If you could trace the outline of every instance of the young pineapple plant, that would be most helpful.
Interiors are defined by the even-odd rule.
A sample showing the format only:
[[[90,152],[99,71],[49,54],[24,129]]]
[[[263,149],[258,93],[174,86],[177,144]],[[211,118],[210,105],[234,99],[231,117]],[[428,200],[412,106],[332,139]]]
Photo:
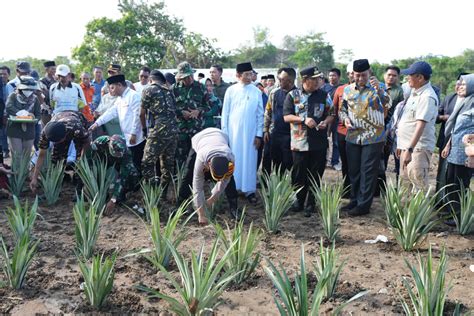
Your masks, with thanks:
[[[2,269],[11,288],[16,289],[20,289],[24,284],[29,266],[30,266],[36,253],[39,240],[32,243],[30,234],[23,234],[20,238],[16,240],[16,244],[11,255],[9,253],[2,237],[0,237],[1,244],[0,255],[2,259]]]
[[[26,152],[22,153],[12,152],[12,164],[11,168],[12,174],[9,178],[9,188],[13,195],[20,197],[23,191],[24,185],[28,177],[29,173],[31,157],[31,154]]]
[[[281,263],[279,271],[271,261],[267,260],[268,266],[264,267],[265,272],[271,280],[277,290],[278,296],[273,293],[273,297],[279,311],[280,315],[287,316],[291,316],[308,315],[315,316],[319,315],[320,306],[326,296],[325,291],[328,282],[330,282],[332,272],[330,266],[326,267],[319,278],[311,298],[309,294],[307,273],[305,260],[304,248],[302,244],[300,259],[300,269],[294,278],[294,286]],[[362,292],[357,294],[344,303],[337,307],[334,312],[336,316],[339,312],[351,302],[366,294],[368,292]]]
[[[212,223],[215,223],[217,216],[217,214],[221,211],[223,204],[224,199],[224,195],[222,193],[213,204],[211,207],[208,207],[206,203],[204,204],[205,214],[206,218]]]
[[[218,260],[219,246],[218,241],[216,238],[206,261],[203,246],[198,254],[192,251],[190,261],[184,259],[183,257],[172,244],[168,242],[170,248],[174,259],[178,267],[181,281],[179,281],[168,272],[164,266],[159,267],[161,271],[172,284],[175,289],[178,299],[142,285],[138,286],[138,289],[148,292],[151,297],[157,297],[164,300],[169,304],[172,311],[179,315],[212,315],[220,302],[220,296],[237,274],[230,271],[223,271],[230,254],[232,248],[223,254],[220,260]]]
[[[100,160],[93,160],[91,164],[84,157],[76,163],[76,170],[84,186],[84,193],[88,201],[92,203],[93,199],[99,209],[106,205],[107,197],[109,188],[115,179],[115,172],[112,168],[108,168],[107,163]]]
[[[115,252],[111,257],[105,257],[105,261],[103,253],[101,256],[94,256],[91,261],[90,265],[84,262],[79,259],[79,266],[84,279],[84,289],[87,299],[92,306],[99,309],[105,302],[113,287],[114,277],[114,267],[117,255]]]
[[[100,222],[104,208],[105,207],[99,208],[95,199],[87,205],[84,200],[84,194],[82,194],[78,197],[73,209],[73,214],[75,222],[75,229],[76,247],[75,249],[77,256],[80,256],[86,260],[92,256],[99,233]]]
[[[331,242],[333,242],[337,239],[339,231],[339,217],[342,201],[342,197],[345,191],[343,181],[337,181],[334,185],[321,180],[319,186],[313,176],[310,176],[311,190],[315,198],[315,204],[319,206],[321,222],[323,226],[324,233],[327,239]]]
[[[411,251],[422,243],[429,231],[440,222],[437,215],[441,209],[435,207],[439,192],[431,196],[429,191],[425,193],[421,190],[411,194],[407,188],[399,184],[398,185],[388,184],[384,198],[384,207],[388,223],[397,241],[404,251]]]
[[[30,236],[37,216],[38,204],[38,199],[36,196],[34,204],[30,208],[27,200],[23,208],[18,198],[13,194],[14,208],[8,208],[6,213],[8,221],[9,226],[17,242],[25,235]]]
[[[457,214],[453,211],[453,216],[455,221],[458,232],[462,235],[467,235],[474,232],[474,192],[468,188],[467,190],[462,186],[459,193],[460,207],[460,212],[461,213]]]
[[[186,168],[186,164],[184,163],[180,165],[176,162],[176,172],[174,176],[172,178],[172,182],[175,199],[177,200],[179,195],[179,189],[181,186],[183,182],[185,176]]]
[[[161,185],[157,186],[146,182],[142,182],[141,189],[145,211],[145,217],[147,222],[150,222],[151,220],[150,214],[153,209],[158,207],[160,201],[163,194],[163,189]]]
[[[261,240],[262,234],[261,230],[254,227],[252,221],[246,234],[244,230],[244,216],[242,216],[238,223],[237,222],[232,230],[226,222],[227,232],[217,223],[214,225],[217,236],[221,243],[221,248],[224,253],[230,251],[229,259],[224,267],[225,271],[237,273],[240,272],[233,281],[238,284],[242,283],[250,277],[254,271],[260,260],[260,253],[256,250]]]
[[[260,181],[262,184],[261,189],[261,195],[263,200],[265,212],[265,218],[264,223],[268,232],[273,233],[278,233],[280,222],[283,217],[290,207],[296,200],[296,196],[300,189],[296,189],[292,184],[291,175],[289,171],[281,171],[279,167],[278,170],[272,171],[270,175],[264,172],[260,177]]]
[[[445,248],[443,248],[439,261],[438,267],[434,269],[432,252],[430,247],[428,251],[428,256],[424,260],[420,254],[418,257],[418,271],[415,265],[410,264],[406,258],[404,260],[412,275],[413,282],[409,282],[405,276],[402,280],[404,286],[408,293],[409,301],[400,295],[401,303],[406,315],[444,315],[444,308],[447,295],[451,288],[451,285],[446,285],[445,274],[446,276],[448,258],[446,254]]]
[[[189,201],[185,201],[173,214],[169,216],[165,226],[161,228],[160,211],[156,206],[151,209],[150,216],[150,224],[145,224],[153,243],[153,249],[148,249],[140,251],[139,253],[151,252],[151,255],[145,255],[145,258],[152,263],[155,267],[159,268],[162,266],[166,268],[168,267],[172,254],[170,244],[176,249],[187,236],[186,226],[193,214],[189,216],[180,224],[186,212],[186,210],[189,204]]]
[[[338,267],[338,255],[335,250],[335,245],[333,242],[331,246],[324,247],[322,238],[320,244],[319,258],[318,259],[315,266],[315,271],[318,281],[324,278],[327,271],[327,281],[323,289],[324,293],[324,298],[327,299],[334,296],[339,280],[341,270],[345,264],[343,261]]]
[[[48,205],[52,205],[57,202],[58,199],[61,192],[64,175],[64,171],[65,169],[63,161],[57,163],[48,165],[47,169],[42,172],[40,176],[40,182],[47,204]]]

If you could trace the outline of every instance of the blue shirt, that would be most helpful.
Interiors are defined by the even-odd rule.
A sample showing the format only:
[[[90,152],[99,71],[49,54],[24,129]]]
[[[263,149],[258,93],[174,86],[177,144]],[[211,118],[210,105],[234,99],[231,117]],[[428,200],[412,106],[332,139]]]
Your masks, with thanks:
[[[101,90],[104,85],[105,85],[105,81],[103,78],[101,82],[98,82],[94,80],[92,80],[92,85],[93,85],[95,90],[94,92],[93,99],[92,101],[96,109],[100,103],[101,99]]]

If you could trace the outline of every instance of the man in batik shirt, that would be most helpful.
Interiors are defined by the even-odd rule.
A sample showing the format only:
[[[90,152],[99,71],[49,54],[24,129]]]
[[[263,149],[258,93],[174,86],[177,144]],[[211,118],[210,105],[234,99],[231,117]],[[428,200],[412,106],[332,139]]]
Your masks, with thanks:
[[[351,202],[342,209],[349,211],[349,216],[359,216],[369,213],[373,198],[382,149],[385,139],[384,119],[391,104],[389,96],[375,77],[369,77],[370,67],[367,59],[354,60],[353,66],[354,82],[344,88],[342,107],[340,111],[340,119],[347,128],[346,143],[349,176],[351,181]]]

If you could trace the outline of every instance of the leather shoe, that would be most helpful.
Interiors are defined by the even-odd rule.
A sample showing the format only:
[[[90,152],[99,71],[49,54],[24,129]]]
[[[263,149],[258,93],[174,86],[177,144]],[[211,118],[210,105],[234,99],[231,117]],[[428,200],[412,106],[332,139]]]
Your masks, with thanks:
[[[348,215],[353,217],[365,215],[370,213],[369,209],[364,209],[357,207],[356,207],[351,210],[349,210]]]
[[[357,203],[355,202],[351,202],[347,204],[341,208],[341,211],[349,211],[357,207]]]

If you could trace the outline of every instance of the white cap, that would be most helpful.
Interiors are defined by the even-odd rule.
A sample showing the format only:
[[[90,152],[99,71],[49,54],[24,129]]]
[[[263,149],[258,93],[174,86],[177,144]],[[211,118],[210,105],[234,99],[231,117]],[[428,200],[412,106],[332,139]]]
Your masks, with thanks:
[[[58,75],[65,77],[70,73],[70,69],[67,65],[61,64],[56,67],[56,71],[55,74]]]
[[[354,61],[352,59],[347,65],[346,69],[346,73],[348,73],[353,72],[353,65]]]

